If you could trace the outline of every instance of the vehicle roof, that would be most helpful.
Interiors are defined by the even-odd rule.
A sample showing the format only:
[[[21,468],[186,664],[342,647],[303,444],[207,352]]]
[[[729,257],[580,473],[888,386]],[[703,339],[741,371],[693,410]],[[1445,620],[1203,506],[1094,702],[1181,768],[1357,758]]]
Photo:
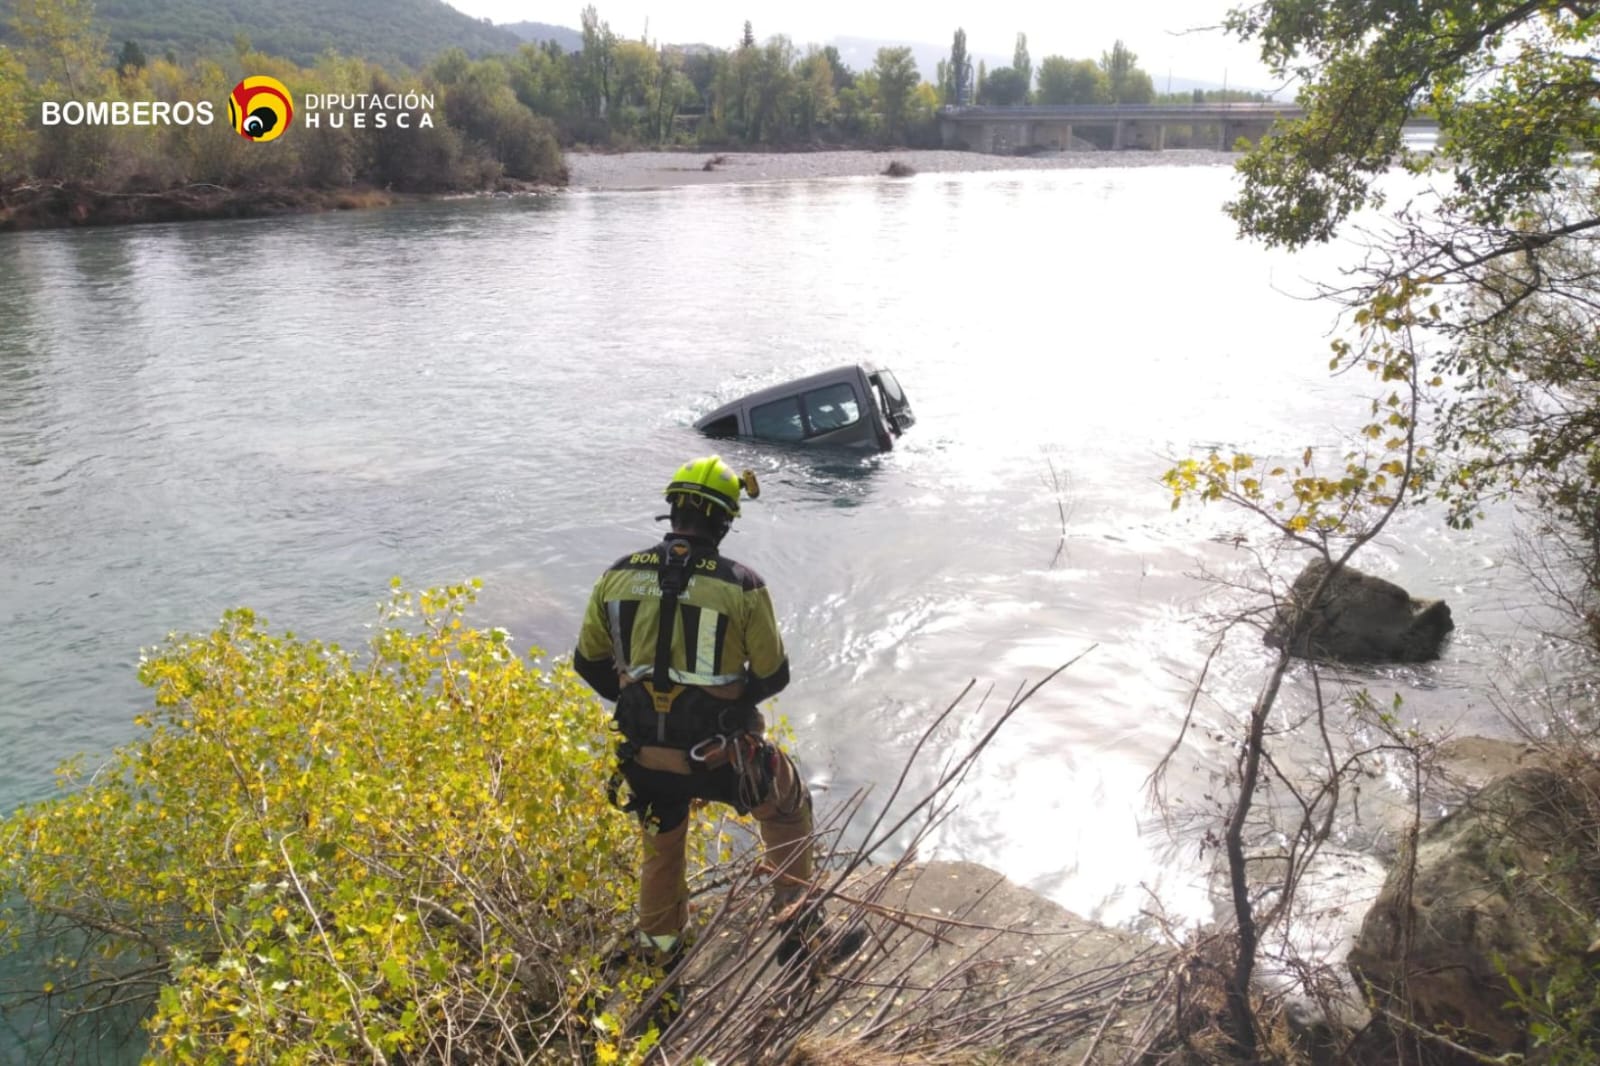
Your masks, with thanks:
[[[696,421],[697,428],[706,423],[725,417],[747,405],[755,405],[784,397],[836,380],[842,375],[852,375],[857,372],[866,375],[877,373],[881,368],[873,364],[864,362],[841,365],[800,378],[793,379],[746,394],[721,406]]]

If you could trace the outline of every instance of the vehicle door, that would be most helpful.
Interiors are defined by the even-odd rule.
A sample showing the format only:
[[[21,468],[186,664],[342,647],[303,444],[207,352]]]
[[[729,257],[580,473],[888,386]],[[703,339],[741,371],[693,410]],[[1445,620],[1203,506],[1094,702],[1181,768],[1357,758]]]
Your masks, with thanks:
[[[852,381],[847,375],[749,408],[750,435],[758,439],[783,443],[821,444],[852,447],[875,446],[876,442],[864,382]]]

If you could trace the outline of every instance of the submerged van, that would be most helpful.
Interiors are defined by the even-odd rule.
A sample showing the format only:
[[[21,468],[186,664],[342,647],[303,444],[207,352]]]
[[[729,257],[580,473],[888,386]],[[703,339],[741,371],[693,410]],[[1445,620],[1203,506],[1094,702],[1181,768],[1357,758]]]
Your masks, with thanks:
[[[867,364],[851,364],[758,391],[718,408],[696,422],[696,428],[712,437],[742,437],[777,443],[814,444],[883,451],[893,448],[893,440],[915,423],[915,417],[903,390],[889,369]]]

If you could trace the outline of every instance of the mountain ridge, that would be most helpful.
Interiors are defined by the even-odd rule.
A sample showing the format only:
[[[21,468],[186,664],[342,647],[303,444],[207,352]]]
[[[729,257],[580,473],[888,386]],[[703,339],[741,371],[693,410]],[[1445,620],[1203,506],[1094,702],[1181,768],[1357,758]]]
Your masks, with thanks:
[[[259,51],[311,66],[327,50],[380,62],[420,67],[451,47],[459,47],[474,57],[515,50],[523,40],[513,31],[464,14],[441,0],[339,0],[335,3],[315,3],[310,0],[280,0],[267,6],[250,0],[98,0],[94,18],[95,27],[105,33],[112,48],[132,39],[152,57],[168,50],[183,59],[232,49],[236,36],[243,35]]]

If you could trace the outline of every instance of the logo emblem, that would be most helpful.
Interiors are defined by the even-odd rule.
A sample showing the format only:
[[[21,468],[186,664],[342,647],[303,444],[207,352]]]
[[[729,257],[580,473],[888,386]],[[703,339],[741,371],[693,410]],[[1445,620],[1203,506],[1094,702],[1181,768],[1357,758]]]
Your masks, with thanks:
[[[235,131],[248,140],[262,142],[275,139],[287,129],[293,118],[293,107],[287,88],[280,82],[268,76],[252,76],[244,79],[234,87],[229,99],[229,119]]]

